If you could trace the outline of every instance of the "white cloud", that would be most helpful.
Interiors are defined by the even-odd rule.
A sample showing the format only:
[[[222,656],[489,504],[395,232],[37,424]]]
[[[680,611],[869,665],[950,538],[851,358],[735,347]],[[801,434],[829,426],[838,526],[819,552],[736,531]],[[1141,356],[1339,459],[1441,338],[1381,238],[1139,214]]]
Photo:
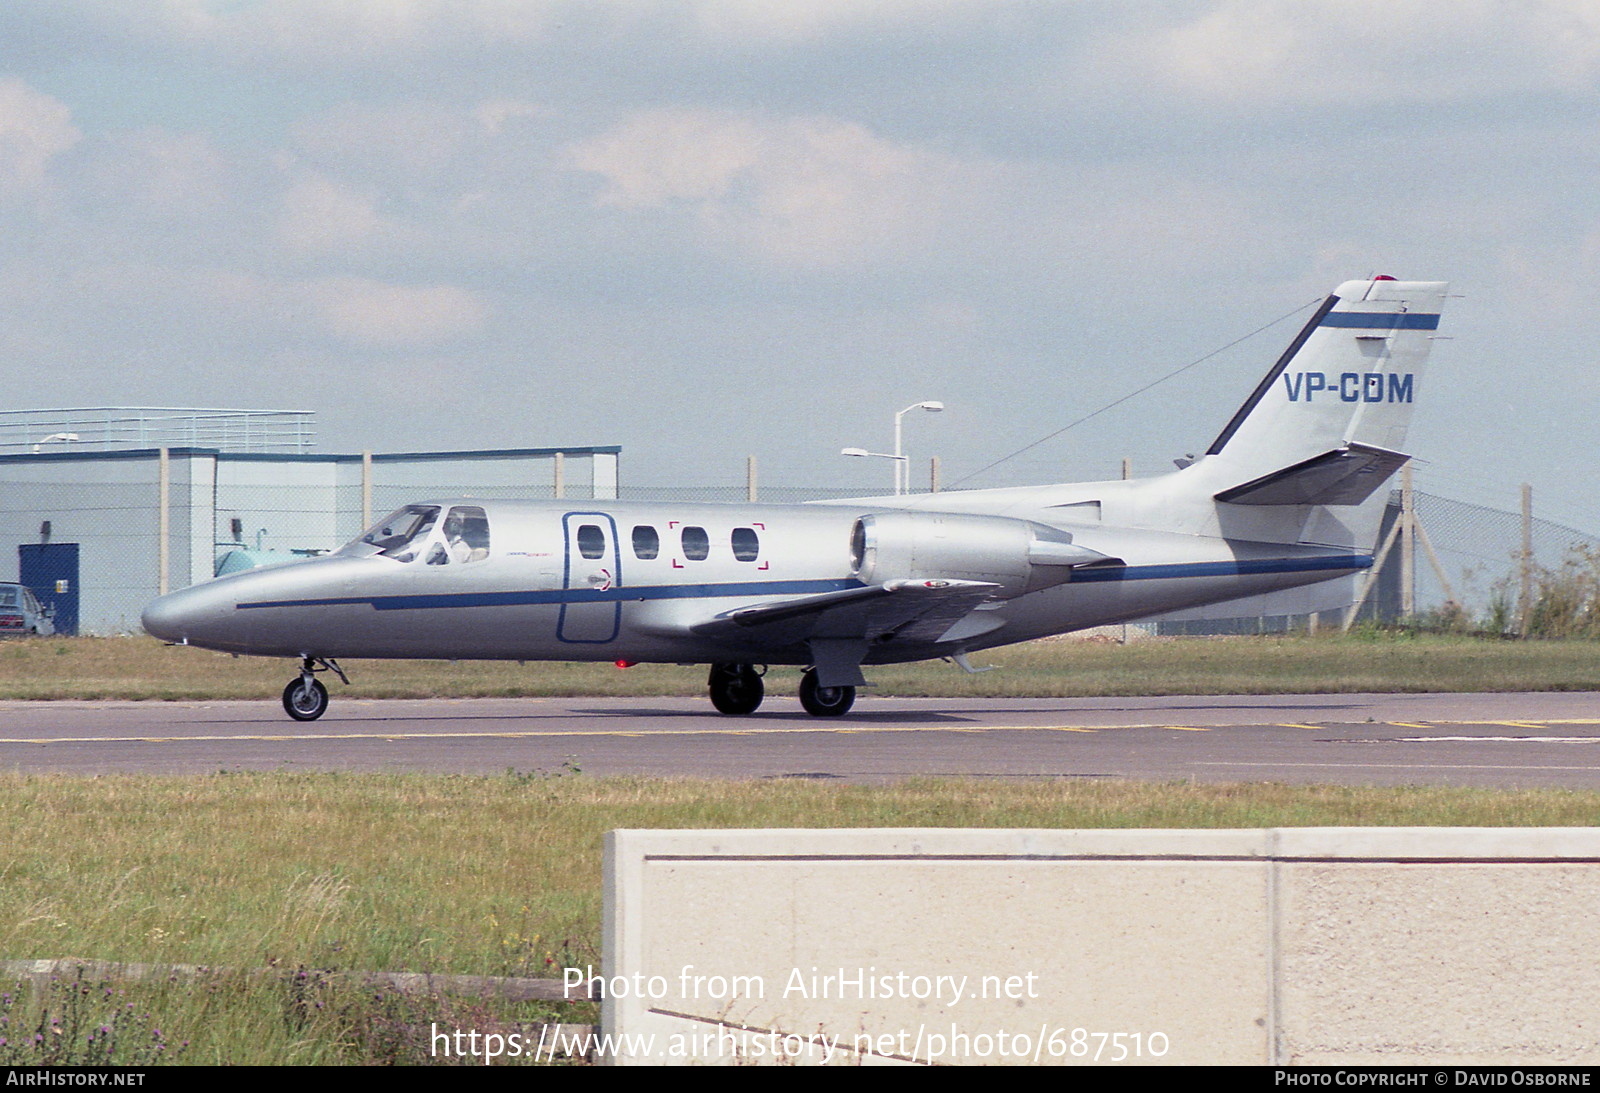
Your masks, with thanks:
[[[151,128],[115,134],[94,144],[82,176],[98,196],[99,201],[121,219],[143,218],[167,224],[176,223],[195,224],[229,204],[237,195],[228,159],[201,134]]]
[[[22,193],[39,190],[53,159],[72,147],[82,136],[72,123],[70,109],[58,100],[34,90],[19,78],[0,78],[0,192]]]
[[[482,328],[490,312],[487,303],[477,294],[458,287],[446,285],[420,286],[397,285],[356,277],[322,278],[307,285],[305,289],[327,329],[338,337],[368,346],[393,347],[435,344],[471,334]]]
[[[752,36],[781,40],[804,40],[861,28],[877,29],[898,24],[929,25],[972,11],[975,5],[958,0],[874,0],[870,4],[857,0],[806,0],[802,2],[778,2],[774,0],[696,0],[688,5],[697,26],[713,36],[747,39]]]
[[[385,176],[400,184],[431,177],[446,167],[485,127],[473,124],[472,116],[431,102],[418,101],[381,103],[349,102],[298,122],[292,129],[293,144],[301,153],[321,164],[335,165],[341,169]]]
[[[483,101],[473,110],[473,115],[490,137],[498,137],[513,121],[525,119],[538,119],[550,116],[551,111],[534,103],[515,99],[497,98]]]
[[[296,61],[337,59],[356,64],[504,43],[528,42],[540,39],[560,12],[571,8],[570,0],[270,0],[241,3],[212,0],[147,0],[143,3],[81,4],[83,17],[137,38],[210,48],[234,58],[280,57]]]
[[[299,180],[284,193],[277,228],[279,240],[290,250],[300,254],[339,253],[366,243],[375,237],[394,230],[379,213],[373,196],[357,192],[323,175],[315,174]]]
[[[1529,89],[1591,90],[1600,71],[1600,9],[1590,0],[1534,0],[1513,4],[1487,0],[1458,0],[1452,4],[1396,3],[1386,0],[1329,0],[1315,5],[1291,0],[1223,0],[1184,24],[1141,30],[1108,51],[1105,67],[1119,70],[1130,80],[1153,78],[1161,88],[1259,109],[1280,103],[1367,104],[1389,101],[1435,101]]]
[[[66,287],[80,308],[101,324],[123,322],[147,332],[165,323],[181,323],[186,332],[205,327],[209,337],[242,346],[344,344],[363,349],[410,349],[437,346],[480,333],[491,314],[491,305],[478,293],[450,284],[399,284],[358,276],[283,278],[225,266],[175,266],[144,262],[103,262],[76,266]]]
[[[641,112],[601,135],[569,147],[567,160],[576,169],[600,175],[606,181],[598,203],[635,213],[687,211],[694,229],[776,261],[804,265],[833,265],[915,249],[942,227],[942,212],[960,192],[977,184],[983,170],[938,152],[885,140],[857,124],[822,118],[770,119],[727,111],[670,108]]]

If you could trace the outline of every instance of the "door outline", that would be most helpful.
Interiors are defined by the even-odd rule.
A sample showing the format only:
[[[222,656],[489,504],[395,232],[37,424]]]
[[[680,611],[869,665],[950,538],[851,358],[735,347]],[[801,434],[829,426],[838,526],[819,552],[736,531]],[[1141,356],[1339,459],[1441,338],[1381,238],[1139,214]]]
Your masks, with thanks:
[[[57,635],[76,636],[79,630],[81,610],[80,543],[18,544],[19,582],[30,588],[41,604],[54,610],[52,621]],[[66,583],[66,592],[57,592],[61,581]]]
[[[575,511],[563,514],[564,558],[562,587],[565,592],[615,592],[622,585],[621,548],[615,519],[607,513]],[[608,596],[603,599],[563,597],[558,621],[557,638],[562,642],[578,644],[605,644],[615,640],[620,630],[621,600]],[[598,559],[586,559],[577,552],[575,539],[578,522],[600,524],[608,539],[607,551]],[[609,583],[597,589],[586,577],[590,566],[597,562],[610,573]]]

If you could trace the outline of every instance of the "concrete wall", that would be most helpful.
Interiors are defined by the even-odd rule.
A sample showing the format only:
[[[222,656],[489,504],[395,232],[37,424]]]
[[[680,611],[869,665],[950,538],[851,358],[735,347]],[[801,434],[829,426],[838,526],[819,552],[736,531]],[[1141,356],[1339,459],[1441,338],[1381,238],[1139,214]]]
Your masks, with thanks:
[[[1046,1063],[1249,1064],[1594,1064],[1600,1061],[1600,829],[1360,829],[1202,831],[829,830],[825,831],[617,831],[607,837],[604,1031],[627,1039],[614,1062]]]

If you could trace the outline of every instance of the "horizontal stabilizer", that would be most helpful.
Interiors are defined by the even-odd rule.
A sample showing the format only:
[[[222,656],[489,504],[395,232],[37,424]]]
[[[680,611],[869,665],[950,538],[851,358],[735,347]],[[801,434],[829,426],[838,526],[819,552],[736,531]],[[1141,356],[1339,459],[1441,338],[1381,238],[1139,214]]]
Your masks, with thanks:
[[[1359,505],[1387,482],[1393,473],[1410,460],[1409,455],[1357,443],[1349,444],[1215,494],[1216,501],[1245,505],[1272,506],[1322,505],[1331,506]]]
[[[998,585],[977,580],[897,580],[841,591],[739,608],[688,628],[693,634],[720,639],[759,636],[764,640],[807,640],[819,636],[860,638],[875,641],[891,638],[932,642],[989,597]]]

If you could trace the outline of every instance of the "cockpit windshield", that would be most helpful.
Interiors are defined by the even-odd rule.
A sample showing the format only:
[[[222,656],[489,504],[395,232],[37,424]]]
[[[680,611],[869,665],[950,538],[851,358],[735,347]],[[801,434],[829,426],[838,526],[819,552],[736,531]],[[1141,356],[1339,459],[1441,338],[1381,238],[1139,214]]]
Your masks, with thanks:
[[[343,552],[361,556],[383,555],[403,563],[421,558],[429,565],[463,564],[480,561],[489,556],[490,540],[489,525],[483,507],[460,505],[451,507],[441,523],[441,506],[409,505],[397,511],[375,525],[357,540],[343,548]]]
[[[403,561],[411,561],[426,541],[438,518],[441,510],[438,506],[410,505],[398,510],[368,530],[357,542],[377,548],[378,553]]]

